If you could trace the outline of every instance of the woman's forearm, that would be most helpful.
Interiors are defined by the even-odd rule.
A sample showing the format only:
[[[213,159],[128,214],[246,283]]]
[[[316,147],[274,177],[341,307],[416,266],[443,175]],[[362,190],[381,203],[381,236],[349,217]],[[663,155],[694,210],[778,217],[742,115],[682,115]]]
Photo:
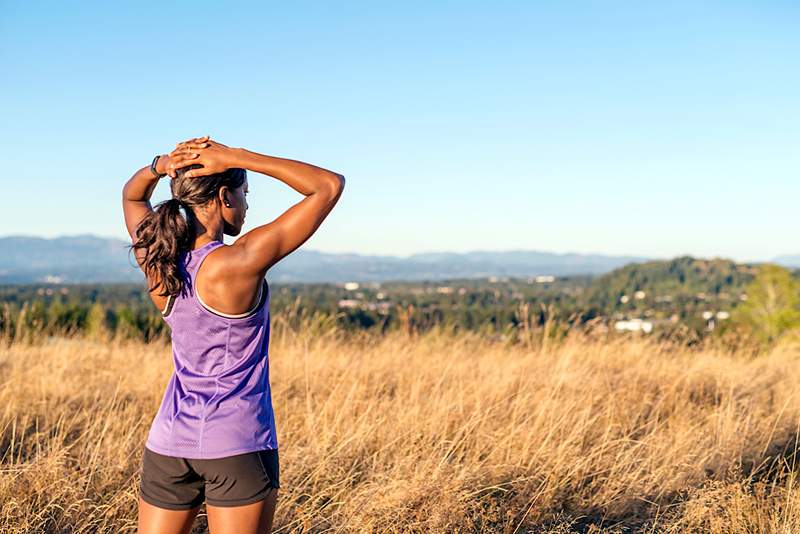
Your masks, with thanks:
[[[123,199],[133,201],[148,201],[151,197],[154,190],[159,182],[159,178],[154,177],[150,169],[149,164],[136,172],[128,181],[123,188]],[[163,154],[158,160],[156,169],[159,174],[163,174],[169,157]]]
[[[282,181],[305,196],[322,191],[338,191],[344,184],[344,176],[329,170],[310,164],[295,160],[265,155],[237,147],[234,151],[235,166],[274,177]]]

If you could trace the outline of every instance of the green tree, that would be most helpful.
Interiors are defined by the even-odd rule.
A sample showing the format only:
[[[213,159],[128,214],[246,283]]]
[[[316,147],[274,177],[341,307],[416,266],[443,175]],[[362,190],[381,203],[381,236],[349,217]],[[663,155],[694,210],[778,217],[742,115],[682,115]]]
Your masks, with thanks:
[[[144,338],[134,313],[128,305],[122,305],[117,307],[116,311],[117,317],[117,322],[116,335],[123,339],[137,339]]]
[[[102,341],[107,341],[111,334],[112,328],[108,310],[99,302],[95,302],[91,307],[86,322],[86,335],[91,338]]]
[[[800,327],[800,284],[787,269],[774,265],[768,264],[762,266],[753,282],[746,289],[747,301],[737,308],[737,317],[738,321],[748,326],[758,338],[765,342],[772,342],[789,330]]]

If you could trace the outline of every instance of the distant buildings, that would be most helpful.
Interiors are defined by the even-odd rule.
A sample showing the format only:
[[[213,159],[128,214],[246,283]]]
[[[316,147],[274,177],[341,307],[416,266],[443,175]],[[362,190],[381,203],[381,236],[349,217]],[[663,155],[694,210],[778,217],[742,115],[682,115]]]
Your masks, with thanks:
[[[619,332],[631,331],[632,332],[642,332],[648,334],[653,331],[653,322],[637,318],[634,319],[616,321],[614,325],[615,330]]]
[[[637,300],[644,300],[646,297],[646,291],[638,290],[633,293],[633,298]],[[631,297],[627,294],[623,294],[619,300],[620,303],[625,304],[629,303],[631,301]]]
[[[361,301],[354,299],[340,299],[338,302],[338,308],[359,308]]]
[[[706,321],[706,326],[708,331],[713,331],[716,327],[716,322],[719,320],[724,320],[729,319],[731,315],[728,311],[721,310],[716,312],[712,311],[705,311],[701,314],[702,318]]]
[[[358,309],[376,311],[382,315],[388,315],[391,306],[391,302],[367,302],[356,299],[340,299],[338,302],[338,307],[346,309]]]

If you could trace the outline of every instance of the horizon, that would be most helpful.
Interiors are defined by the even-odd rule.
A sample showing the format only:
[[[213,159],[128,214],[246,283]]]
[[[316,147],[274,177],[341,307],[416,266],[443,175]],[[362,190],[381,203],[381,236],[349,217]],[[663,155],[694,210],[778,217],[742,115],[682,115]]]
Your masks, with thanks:
[[[689,257],[700,260],[729,260],[741,264],[754,264],[771,263],[784,259],[800,257],[800,253],[788,253],[780,254],[772,258],[752,260],[738,260],[734,258],[722,256],[700,256],[689,254],[679,254],[671,256],[645,256],[633,253],[623,254],[614,254],[574,251],[557,251],[537,249],[474,249],[462,251],[444,250],[434,250],[418,252],[404,255],[388,254],[377,254],[341,251],[326,251],[303,246],[301,249],[308,252],[339,255],[382,257],[389,257],[399,259],[408,259],[414,256],[430,254],[463,254],[494,253],[498,254],[509,253],[536,253],[563,256],[575,255],[580,256],[597,256],[613,258],[624,258],[639,262],[662,261],[668,261],[684,257]],[[20,233],[0,235],[0,239],[9,238],[35,238],[49,240],[64,238],[88,237],[102,239],[111,239],[129,243],[129,239],[112,236],[106,236],[90,233],[64,234],[53,236],[44,236]]]
[[[501,6],[467,2],[457,5],[372,5],[354,2],[333,6],[308,3],[235,9],[218,4],[108,5],[102,3],[9,5],[0,23],[0,64],[7,78],[0,88],[0,111],[14,127],[0,130],[1,184],[11,200],[0,219],[0,235],[28,233],[49,239],[61,233],[92,234],[127,240],[119,197],[124,182],[157,153],[168,152],[177,141],[206,133],[223,143],[315,164],[345,175],[348,184],[336,208],[302,248],[329,253],[404,257],[428,253],[513,250],[652,258],[719,257],[752,264],[796,253],[797,147],[800,143],[800,36],[795,32],[800,6],[783,0],[760,3],[682,1],[666,4],[635,3],[551,5],[510,2]],[[249,214],[242,233],[272,220],[303,197],[280,181],[250,172]],[[196,32],[211,33],[219,26],[238,29],[229,37],[197,48]],[[169,197],[168,181],[161,180],[152,197],[153,205]],[[158,22],[181,21],[176,27],[154,24],[149,12],[159,12]]]

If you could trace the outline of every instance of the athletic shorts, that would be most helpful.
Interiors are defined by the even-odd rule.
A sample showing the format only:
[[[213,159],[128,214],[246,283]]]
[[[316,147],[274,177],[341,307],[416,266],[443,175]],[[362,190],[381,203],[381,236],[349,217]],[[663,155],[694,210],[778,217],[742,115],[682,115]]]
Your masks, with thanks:
[[[279,461],[277,449],[256,451],[217,459],[190,459],[161,455],[145,447],[142,459],[140,495],[143,500],[157,507],[175,510],[187,510],[200,505],[205,500],[211,506],[240,506],[264,499],[272,489],[279,488]]]

